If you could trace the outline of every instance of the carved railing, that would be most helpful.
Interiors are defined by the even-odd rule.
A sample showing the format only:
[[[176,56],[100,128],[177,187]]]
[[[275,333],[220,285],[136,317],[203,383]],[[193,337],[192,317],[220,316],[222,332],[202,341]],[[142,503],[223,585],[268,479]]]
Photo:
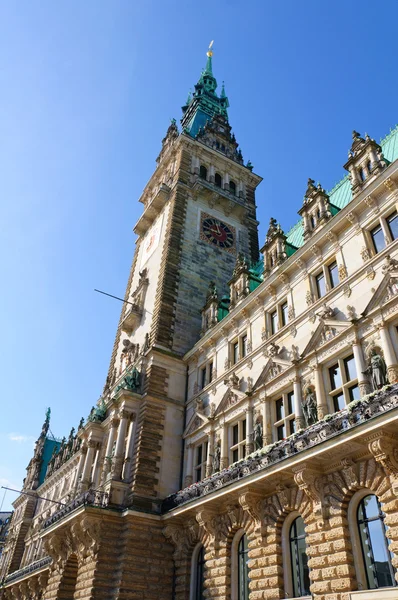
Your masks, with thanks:
[[[83,506],[91,506],[103,508],[107,507],[109,503],[109,494],[106,492],[102,492],[94,490],[89,490],[82,493],[66,504],[45,521],[42,527],[44,529],[49,527],[80,507]]]
[[[331,439],[376,417],[388,411],[398,408],[398,383],[388,388],[352,403],[346,408],[326,418],[288,438],[255,452],[245,459],[207,478],[165,498],[162,504],[162,511],[166,512],[176,507],[201,497],[269,467],[290,457]]]
[[[41,569],[45,567],[51,563],[53,559],[49,556],[46,556],[12,573],[5,577],[4,584],[7,584],[17,579],[21,578],[25,576]]]

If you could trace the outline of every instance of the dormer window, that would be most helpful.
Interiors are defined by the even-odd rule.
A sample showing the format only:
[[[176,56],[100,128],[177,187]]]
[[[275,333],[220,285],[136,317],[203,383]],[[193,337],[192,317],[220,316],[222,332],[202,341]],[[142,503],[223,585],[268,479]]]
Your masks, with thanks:
[[[234,181],[230,180],[229,187],[230,192],[234,195],[236,195],[236,185]]]
[[[222,178],[220,174],[219,173],[215,173],[215,185],[220,188],[222,187]]]
[[[201,179],[207,180],[207,168],[203,165],[201,165],[200,168],[199,175]]]

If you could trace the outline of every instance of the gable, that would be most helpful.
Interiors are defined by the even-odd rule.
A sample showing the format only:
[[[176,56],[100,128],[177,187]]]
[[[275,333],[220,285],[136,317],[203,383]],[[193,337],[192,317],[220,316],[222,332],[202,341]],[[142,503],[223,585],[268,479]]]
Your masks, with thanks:
[[[269,358],[259,377],[258,378],[253,387],[253,392],[257,390],[265,384],[273,379],[278,376],[288,368],[291,364],[290,362],[279,358],[271,357],[273,358]]]
[[[370,312],[376,308],[378,308],[390,300],[394,296],[398,294],[398,270],[386,273],[379,285],[377,289],[372,298],[361,315],[366,316]]]
[[[321,319],[321,320],[315,331],[312,335],[309,342],[305,348],[301,356],[304,357],[314,350],[323,346],[331,340],[343,333],[351,326],[351,323],[347,321],[341,321],[331,318],[329,319]]]

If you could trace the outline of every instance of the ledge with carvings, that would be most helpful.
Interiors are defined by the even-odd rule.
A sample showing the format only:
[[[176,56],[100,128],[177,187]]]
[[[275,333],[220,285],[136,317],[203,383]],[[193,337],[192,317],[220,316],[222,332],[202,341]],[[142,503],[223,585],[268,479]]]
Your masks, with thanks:
[[[289,458],[294,455],[304,451],[333,438],[366,422],[388,411],[398,408],[398,384],[394,384],[361,399],[353,402],[344,409],[336,413],[328,415],[322,420],[304,430],[300,431],[286,439],[282,440],[255,452],[248,457],[213,475],[180,491],[165,498],[162,504],[162,512],[165,512],[225,487],[239,480]]]
[[[56,523],[77,509],[82,506],[91,506],[101,508],[106,508],[109,504],[109,493],[90,489],[90,490],[81,493],[68,503],[63,506],[60,510],[56,512],[44,522],[42,528],[45,529]]]
[[[16,580],[24,577],[27,575],[40,570],[52,563],[52,557],[46,556],[8,575],[4,580],[4,584],[7,584]]]

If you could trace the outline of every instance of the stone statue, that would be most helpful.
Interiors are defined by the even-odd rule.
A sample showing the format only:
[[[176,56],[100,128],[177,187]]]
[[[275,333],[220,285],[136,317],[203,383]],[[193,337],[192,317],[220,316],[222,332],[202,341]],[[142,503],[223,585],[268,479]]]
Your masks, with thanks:
[[[263,428],[262,424],[260,420],[258,420],[255,425],[253,430],[254,444],[255,450],[260,450],[263,446]]]
[[[131,372],[126,375],[116,389],[115,392],[118,392],[121,388],[129,391],[136,392],[139,390],[141,381],[141,375],[139,371],[134,367]]]
[[[78,427],[78,431],[82,429],[84,426],[84,419],[85,421],[84,417],[82,417],[79,423]]]
[[[307,427],[317,422],[318,419],[317,410],[316,396],[314,391],[311,387],[307,387],[304,397],[304,400],[302,404],[303,408],[303,412],[305,420]]]
[[[370,359],[370,366],[366,369],[365,373],[371,376],[372,383],[374,390],[378,390],[388,383],[387,375],[387,371],[386,364],[383,358],[377,351],[374,347],[371,352]]]
[[[212,464],[213,469],[213,473],[220,471],[221,455],[221,444],[220,440],[218,440],[215,446],[213,459]]]

